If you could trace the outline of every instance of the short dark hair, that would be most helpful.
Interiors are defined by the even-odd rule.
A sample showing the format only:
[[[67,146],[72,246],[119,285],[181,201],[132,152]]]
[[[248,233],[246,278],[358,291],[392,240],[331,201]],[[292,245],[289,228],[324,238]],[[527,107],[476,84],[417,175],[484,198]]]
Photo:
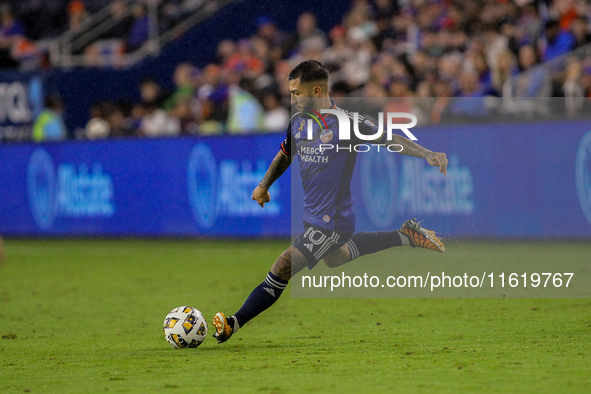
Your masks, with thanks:
[[[290,73],[287,80],[294,80],[299,78],[302,83],[306,83],[318,81],[328,81],[329,76],[329,72],[327,68],[321,63],[315,60],[307,60],[298,64]]]

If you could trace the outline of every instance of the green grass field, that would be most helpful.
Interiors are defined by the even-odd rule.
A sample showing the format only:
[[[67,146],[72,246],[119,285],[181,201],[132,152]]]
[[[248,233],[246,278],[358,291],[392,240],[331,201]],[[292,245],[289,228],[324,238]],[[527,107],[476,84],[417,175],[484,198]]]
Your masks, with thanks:
[[[289,289],[273,308],[248,324],[227,343],[219,346],[211,336],[197,349],[172,349],[162,335],[162,321],[172,308],[187,304],[202,310],[209,322],[216,311],[235,312],[254,286],[262,281],[272,262],[287,247],[287,241],[243,242],[180,240],[6,240],[6,259],[0,270],[0,392],[233,392],[287,393],[291,392],[506,393],[591,393],[591,299],[575,299],[299,299],[290,297]],[[463,242],[461,248],[451,248],[445,258],[474,259],[466,248],[486,256],[500,247],[507,255],[527,247],[527,243]],[[419,259],[433,258],[429,251],[397,250],[401,262],[407,255]],[[574,243],[580,255],[591,256],[591,244]],[[531,246],[530,259],[542,258],[549,251]]]

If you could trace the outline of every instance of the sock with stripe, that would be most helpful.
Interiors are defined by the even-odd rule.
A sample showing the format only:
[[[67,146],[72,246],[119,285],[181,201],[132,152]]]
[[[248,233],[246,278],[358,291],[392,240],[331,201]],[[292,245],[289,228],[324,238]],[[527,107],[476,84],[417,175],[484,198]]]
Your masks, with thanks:
[[[268,308],[274,304],[287,286],[288,282],[281,279],[269,272],[264,282],[263,282],[253,290],[238,312],[233,315],[235,321],[233,327],[235,332],[242,326]]]
[[[347,243],[351,256],[350,260],[353,260],[364,255],[375,253],[388,248],[400,246],[409,246],[410,244],[408,237],[397,230],[392,231],[378,232],[361,232],[355,233]]]

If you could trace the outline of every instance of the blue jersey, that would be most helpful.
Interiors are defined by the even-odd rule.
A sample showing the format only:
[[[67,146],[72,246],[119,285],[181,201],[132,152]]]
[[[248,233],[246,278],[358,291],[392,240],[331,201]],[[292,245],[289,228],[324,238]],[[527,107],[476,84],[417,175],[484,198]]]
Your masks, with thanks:
[[[304,220],[314,225],[330,230],[340,232],[351,232],[355,230],[355,216],[351,191],[351,183],[356,162],[357,154],[355,147],[369,142],[358,139],[353,131],[353,114],[336,107],[333,102],[333,108],[344,112],[349,116],[351,127],[351,135],[349,140],[340,140],[338,118],[331,113],[324,116],[313,110],[304,110],[293,115],[288,126],[286,138],[281,145],[282,151],[287,155],[298,154],[301,176],[304,194]],[[378,129],[374,124],[358,115],[358,129],[361,134],[368,135],[375,135]],[[312,138],[308,139],[308,119],[312,119]],[[385,132],[381,137],[380,143],[385,137]]]

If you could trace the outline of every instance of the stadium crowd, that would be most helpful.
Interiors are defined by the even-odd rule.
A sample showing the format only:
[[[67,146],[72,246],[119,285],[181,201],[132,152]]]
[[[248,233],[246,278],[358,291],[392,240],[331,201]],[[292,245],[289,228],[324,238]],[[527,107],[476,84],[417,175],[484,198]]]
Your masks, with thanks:
[[[113,46],[111,50],[123,53],[132,52],[147,42],[150,32],[150,19],[148,13],[148,6],[153,5],[157,8],[158,30],[165,31],[193,13],[205,0],[21,0],[0,3],[0,69],[31,69],[48,68],[52,66],[49,54],[51,42],[67,31],[75,38],[85,32],[85,24],[94,13],[107,8],[111,23],[109,28],[92,38],[92,40],[76,50],[74,54],[85,53],[87,65],[92,66],[99,64],[94,58],[99,51],[104,51],[107,45]]]
[[[560,57],[591,42],[591,8],[588,1],[578,0],[355,0],[341,22],[327,33],[318,28],[315,14],[308,12],[299,15],[296,32],[283,31],[269,16],[258,17],[255,35],[236,41],[226,40],[219,43],[215,60],[201,69],[189,64],[179,64],[174,75],[175,90],[167,94],[156,80],[148,78],[139,85],[142,99],[139,103],[98,103],[92,110],[92,119],[85,133],[90,138],[128,135],[233,134],[282,129],[289,119],[288,106],[287,75],[294,65],[305,59],[318,59],[330,68],[333,96],[430,98],[501,96],[506,81],[516,74],[531,71],[531,76],[515,88],[514,95],[525,97],[544,95],[563,96],[568,82],[574,82],[582,96],[591,96],[591,59],[577,60],[552,77],[554,83],[550,91],[545,91],[548,74],[537,65]],[[400,109],[413,104],[410,99]],[[438,117],[435,109],[430,118]]]

